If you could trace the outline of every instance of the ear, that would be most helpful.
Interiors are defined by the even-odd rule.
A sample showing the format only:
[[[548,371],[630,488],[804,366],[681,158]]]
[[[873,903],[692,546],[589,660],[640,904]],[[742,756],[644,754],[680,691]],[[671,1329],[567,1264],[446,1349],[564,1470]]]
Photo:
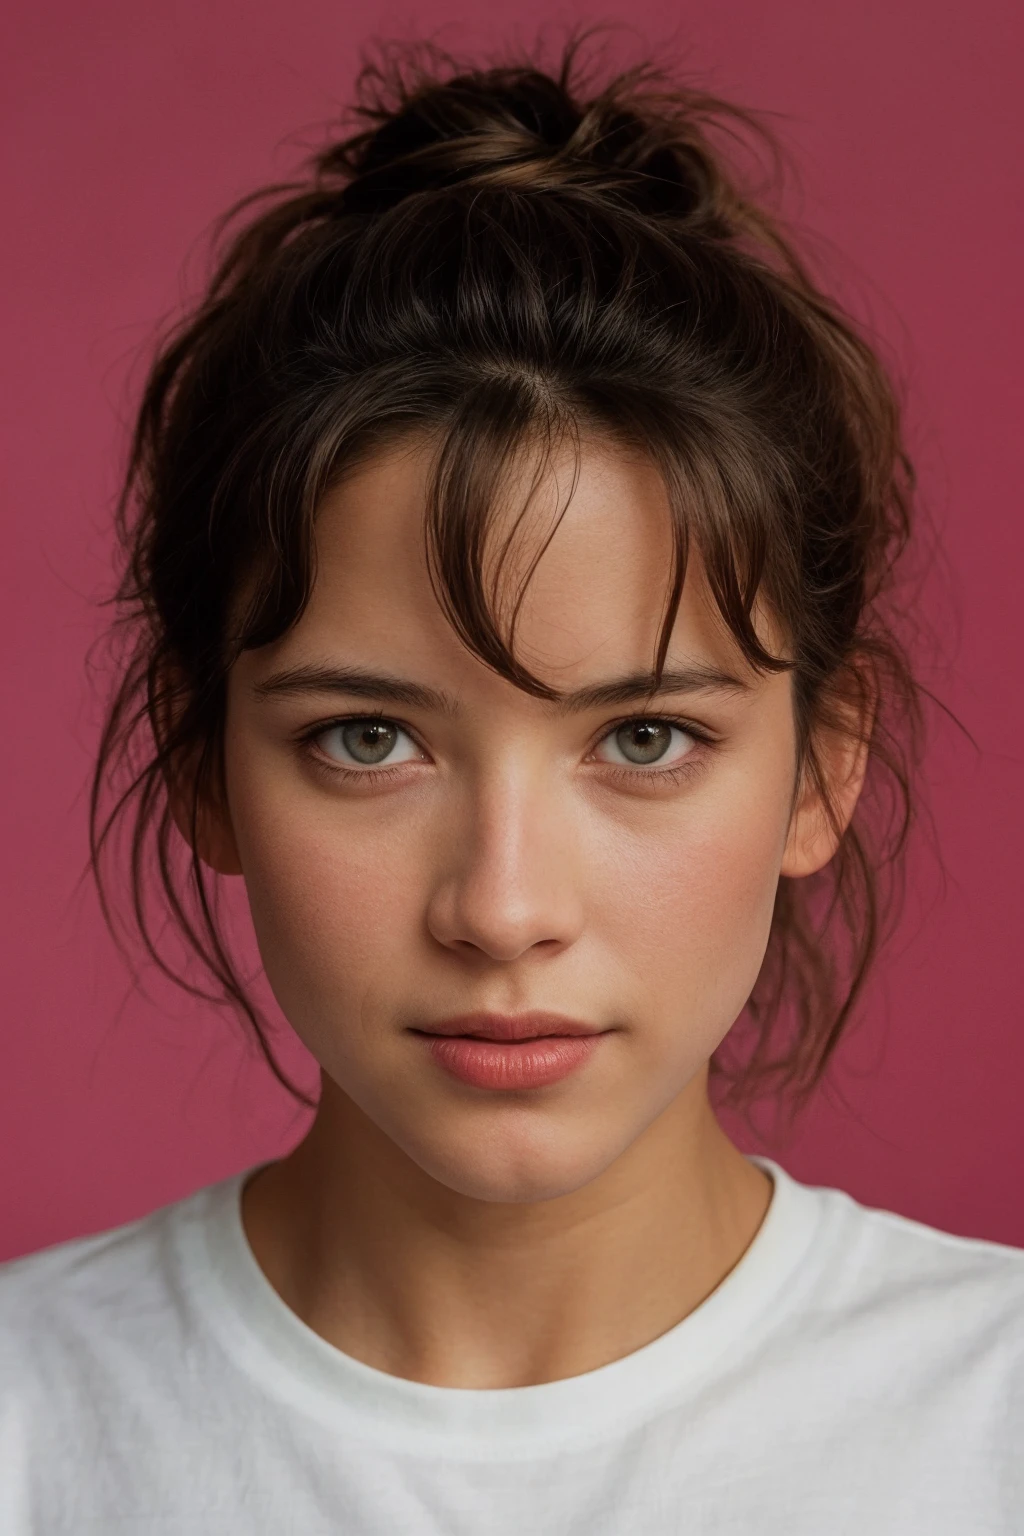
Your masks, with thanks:
[[[217,874],[241,875],[242,869],[225,789],[220,786],[202,796],[195,810],[195,829],[193,834],[192,821],[200,747],[196,746],[165,767],[165,780],[169,807],[176,826],[188,845],[193,846],[199,858]],[[154,732],[158,741],[165,740],[171,721],[180,714],[187,698],[187,688],[180,670],[168,667],[165,674],[169,682],[159,689],[153,701]]]
[[[200,859],[215,872],[224,875],[239,875],[243,873],[226,796],[218,795],[216,804],[202,798],[196,809],[195,850]],[[172,816],[185,841],[191,846],[193,835],[191,822],[194,791],[194,775],[187,769],[178,774],[173,784],[168,781],[168,798]]]
[[[844,724],[840,727],[821,729],[814,735],[814,750],[820,774],[803,773],[792,815],[780,873],[793,879],[808,876],[822,869],[834,855],[853,815],[863,787],[867,768],[875,702],[861,682],[861,695],[857,704],[849,703],[843,708]]]

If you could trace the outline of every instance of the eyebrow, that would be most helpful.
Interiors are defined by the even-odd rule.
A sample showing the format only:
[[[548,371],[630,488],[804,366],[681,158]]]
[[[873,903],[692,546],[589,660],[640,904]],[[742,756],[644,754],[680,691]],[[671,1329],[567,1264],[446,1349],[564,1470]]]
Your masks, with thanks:
[[[447,714],[456,714],[458,706],[454,696],[408,680],[364,669],[308,664],[283,670],[254,685],[254,692],[258,698],[316,693],[335,693],[406,705]]]
[[[459,703],[453,694],[391,675],[362,669],[308,664],[279,671],[253,686],[257,698],[331,693],[398,704],[449,715],[458,713]],[[656,697],[686,693],[746,693],[750,685],[733,675],[709,666],[697,665],[682,669],[665,670],[659,679],[654,671],[637,672],[575,690],[552,701],[559,713],[570,713],[600,707],[648,701]]]

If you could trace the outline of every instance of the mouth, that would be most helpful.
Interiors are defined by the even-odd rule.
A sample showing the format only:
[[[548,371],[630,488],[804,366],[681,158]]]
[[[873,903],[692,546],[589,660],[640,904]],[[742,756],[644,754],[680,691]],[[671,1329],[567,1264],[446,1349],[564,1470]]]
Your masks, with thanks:
[[[513,1015],[478,1013],[441,1020],[413,1030],[413,1034],[423,1039],[435,1063],[451,1076],[472,1087],[494,1091],[519,1091],[544,1087],[562,1080],[587,1062],[606,1031],[578,1020],[557,1014],[536,1012]]]

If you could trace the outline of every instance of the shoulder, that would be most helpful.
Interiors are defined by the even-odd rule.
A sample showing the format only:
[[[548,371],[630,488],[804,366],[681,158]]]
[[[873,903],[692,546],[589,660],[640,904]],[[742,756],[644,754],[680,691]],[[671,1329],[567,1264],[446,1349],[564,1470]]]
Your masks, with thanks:
[[[52,1318],[57,1311],[72,1317],[78,1312],[119,1314],[121,1304],[139,1283],[152,1282],[163,1233],[176,1211],[189,1202],[183,1201],[159,1208],[149,1214],[98,1233],[67,1240],[0,1264],[0,1325],[7,1333],[38,1319]]]
[[[200,1219],[211,1197],[223,1185],[213,1185],[110,1230],[66,1241],[0,1265],[0,1410],[7,1414],[73,1398],[78,1390],[102,1392],[102,1384],[112,1373],[143,1376],[157,1359],[182,1350],[191,1326],[189,1288],[181,1269],[180,1250],[183,1231]]]
[[[207,1280],[201,1231],[216,1209],[220,1190],[229,1195],[236,1181],[230,1178],[107,1231],[66,1241],[0,1265],[0,1526],[5,1530],[79,1530],[85,1507],[105,1488],[118,1505],[138,1483],[140,1465],[158,1469],[166,1445],[198,1424],[220,1364],[216,1340],[205,1327],[201,1296]]]
[[[757,1346],[756,1383],[756,1396],[784,1439],[802,1436],[808,1424],[815,1425],[816,1442],[860,1458],[865,1478],[876,1477],[895,1454],[904,1478],[935,1480],[936,1455],[945,1474],[976,1490],[1006,1475],[1018,1500],[1024,1493],[1016,1481],[1024,1419],[1024,1250],[987,1240],[952,1234],[902,1215],[862,1204],[841,1190],[800,1183],[783,1174],[778,1224],[792,1237],[783,1283],[774,1291]]]
[[[981,1238],[958,1235],[892,1211],[864,1204],[838,1189],[818,1189],[826,1217],[845,1241],[848,1258],[854,1261],[854,1274],[859,1280],[896,1295],[909,1287],[916,1292],[977,1287],[1019,1302],[1024,1298],[1024,1249]]]
[[[819,1202],[820,1220],[814,1276],[803,1321],[825,1334],[840,1327],[878,1361],[883,1354],[927,1376],[946,1369],[963,1381],[967,1375],[997,1373],[1024,1398],[1024,1249],[987,1240],[953,1234],[891,1211],[863,1204],[838,1189],[803,1187]]]

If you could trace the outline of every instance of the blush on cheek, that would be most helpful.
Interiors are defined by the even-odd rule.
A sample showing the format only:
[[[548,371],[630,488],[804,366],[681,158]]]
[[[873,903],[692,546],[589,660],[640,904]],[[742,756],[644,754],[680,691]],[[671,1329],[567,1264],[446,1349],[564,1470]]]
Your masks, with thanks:
[[[383,840],[325,838],[322,831],[270,817],[248,841],[244,857],[246,885],[255,931],[268,981],[288,1020],[302,1037],[322,1014],[334,1020],[349,1017],[375,975],[381,983],[401,965],[401,955],[414,941],[415,925],[410,935],[408,908],[416,887],[406,866],[391,856]]]
[[[769,938],[782,844],[775,814],[763,819],[752,813],[748,818],[716,818],[700,827],[690,824],[683,835],[654,842],[616,865],[625,878],[608,884],[605,921],[618,929],[617,949],[633,972],[636,986],[651,999],[652,1010],[676,1019],[684,1012],[689,1030],[697,1030],[709,1054],[739,1015],[757,979]]]

